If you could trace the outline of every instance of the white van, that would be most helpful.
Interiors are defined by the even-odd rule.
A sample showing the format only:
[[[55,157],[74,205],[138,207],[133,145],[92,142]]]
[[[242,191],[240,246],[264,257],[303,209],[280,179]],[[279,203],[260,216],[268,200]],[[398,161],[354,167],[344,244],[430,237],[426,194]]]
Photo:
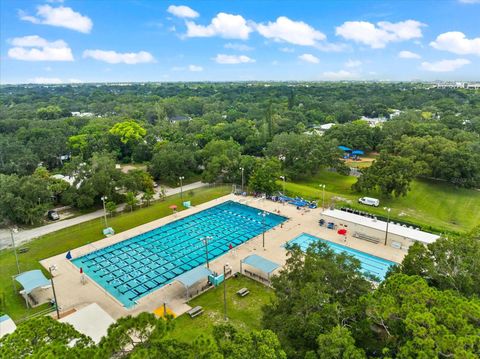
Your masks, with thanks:
[[[363,198],[359,198],[358,202],[367,205],[377,207],[379,206],[380,202],[378,199],[369,197],[361,197]]]

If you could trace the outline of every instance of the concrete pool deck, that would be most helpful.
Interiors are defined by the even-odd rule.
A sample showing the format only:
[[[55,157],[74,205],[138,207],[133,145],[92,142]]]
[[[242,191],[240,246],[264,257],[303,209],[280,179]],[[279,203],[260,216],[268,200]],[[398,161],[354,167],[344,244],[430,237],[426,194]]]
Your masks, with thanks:
[[[219,273],[223,271],[223,265],[228,263],[236,273],[240,270],[240,260],[251,254],[255,253],[280,264],[285,264],[286,258],[286,251],[283,246],[288,241],[305,232],[332,242],[337,243],[395,262],[400,263],[405,255],[406,251],[364,241],[347,235],[347,241],[335,231],[319,226],[318,222],[322,209],[298,210],[293,205],[277,203],[267,200],[250,197],[242,197],[231,194],[182,211],[83,246],[70,250],[74,259],[91,252],[122,241],[161,226],[172,221],[182,218],[230,200],[245,204],[263,210],[274,212],[280,209],[280,214],[289,218],[282,226],[278,226],[265,233],[265,251],[262,247],[262,234],[257,236],[238,246],[233,250],[215,259],[210,262],[210,269]],[[185,300],[185,288],[178,282],[174,281],[139,299],[136,305],[129,309],[125,307],[96,282],[88,277],[84,285],[81,281],[81,275],[78,268],[66,258],[66,252],[56,256],[45,259],[40,262],[46,269],[55,264],[57,269],[54,273],[54,281],[58,301],[62,311],[74,308],[79,309],[95,302],[115,319],[128,315],[135,315],[142,312],[152,312],[161,306],[165,300],[168,306],[177,316],[190,309]]]

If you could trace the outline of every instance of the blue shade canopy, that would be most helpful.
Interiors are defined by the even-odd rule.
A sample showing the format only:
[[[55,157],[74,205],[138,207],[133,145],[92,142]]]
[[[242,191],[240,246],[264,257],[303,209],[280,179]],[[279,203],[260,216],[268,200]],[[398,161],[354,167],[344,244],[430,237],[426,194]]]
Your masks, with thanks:
[[[360,150],[355,150],[351,153],[354,155],[364,155],[364,151]]]
[[[182,283],[185,287],[189,287],[201,280],[206,278],[210,275],[214,273],[207,268],[202,266],[199,266],[189,271],[184,273],[176,278],[174,279]]]
[[[50,280],[46,278],[40,270],[30,270],[32,271],[25,272],[15,277],[15,280],[19,282],[23,286],[25,294],[29,294],[30,293],[37,288],[42,287],[50,286],[51,284]]]
[[[345,146],[340,145],[342,146],[338,146],[338,148],[342,150],[348,152],[346,151],[351,151],[353,150]]]
[[[243,259],[242,262],[258,269],[265,273],[269,274],[275,270],[276,269],[280,267],[280,264],[271,261],[255,254],[253,254]]]

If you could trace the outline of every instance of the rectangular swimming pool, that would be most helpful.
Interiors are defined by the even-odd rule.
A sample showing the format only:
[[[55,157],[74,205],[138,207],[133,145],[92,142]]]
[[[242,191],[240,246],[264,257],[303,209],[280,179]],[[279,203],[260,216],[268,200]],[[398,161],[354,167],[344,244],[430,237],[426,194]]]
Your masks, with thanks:
[[[328,245],[328,247],[336,253],[341,253],[343,252],[353,256],[360,261],[363,272],[369,276],[374,276],[383,281],[389,268],[397,263],[360,251],[335,243],[304,233],[288,242],[287,244],[297,244],[304,251],[309,247],[311,243],[320,241]]]
[[[209,260],[220,256],[229,250],[229,245],[235,247],[262,233],[263,229],[263,218],[258,214],[261,210],[231,201],[227,201],[221,204],[167,224],[147,232],[72,260],[77,267],[82,268],[84,272],[128,308],[134,305],[136,300],[174,280],[177,276],[196,267],[206,263],[205,247],[201,239],[207,236],[212,237],[208,244]],[[270,212],[265,218],[265,229],[268,230],[285,221],[287,218]]]

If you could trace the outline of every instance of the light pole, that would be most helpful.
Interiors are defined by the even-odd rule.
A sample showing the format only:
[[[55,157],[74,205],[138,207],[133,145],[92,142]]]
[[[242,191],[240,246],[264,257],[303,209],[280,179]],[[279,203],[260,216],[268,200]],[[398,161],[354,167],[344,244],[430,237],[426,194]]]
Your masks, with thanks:
[[[108,228],[107,215],[106,209],[106,205],[105,203],[108,198],[108,197],[104,195],[104,196],[101,197],[102,202],[103,204],[104,216],[105,224],[105,228]]]
[[[227,309],[226,292],[226,271],[228,267],[229,269],[229,264],[227,263],[223,266],[224,282],[223,280],[224,284],[224,320],[227,321]]]
[[[325,208],[325,205],[324,207],[325,201],[325,189],[326,185],[324,184],[320,184],[319,186],[322,190],[322,212]]]
[[[262,216],[262,223],[263,227],[262,236],[262,246],[265,251],[265,234],[266,220],[266,216],[269,214],[265,211],[261,211],[263,212],[258,213],[258,215]]]
[[[201,240],[205,246],[206,256],[206,260],[207,268],[209,268],[208,250],[208,244],[213,238],[209,236],[208,236],[201,238]]]
[[[56,269],[56,267],[52,265],[52,266],[49,267],[49,270],[51,277],[52,290],[53,292],[55,304],[57,316],[57,319],[60,319],[59,308],[58,302],[57,299],[56,294],[53,277],[52,270]]]
[[[241,173],[241,182],[242,196],[244,192],[244,168],[242,167],[240,167]]]
[[[181,198],[183,201],[183,181],[185,177],[184,176],[180,176],[179,178],[180,182],[181,192]]]
[[[16,227],[12,227],[10,231],[11,232],[11,236],[12,244],[16,261],[16,263],[18,274],[20,274],[20,271],[18,257],[16,249],[15,241],[14,237],[14,233],[18,233],[18,229]]]
[[[285,196],[285,185],[286,177],[284,176],[280,176],[280,177],[283,181],[283,193]]]
[[[387,223],[386,227],[385,238],[384,244],[386,247],[387,243],[388,231],[389,226],[390,216],[391,208],[384,207],[384,211],[385,209],[387,212]]]

